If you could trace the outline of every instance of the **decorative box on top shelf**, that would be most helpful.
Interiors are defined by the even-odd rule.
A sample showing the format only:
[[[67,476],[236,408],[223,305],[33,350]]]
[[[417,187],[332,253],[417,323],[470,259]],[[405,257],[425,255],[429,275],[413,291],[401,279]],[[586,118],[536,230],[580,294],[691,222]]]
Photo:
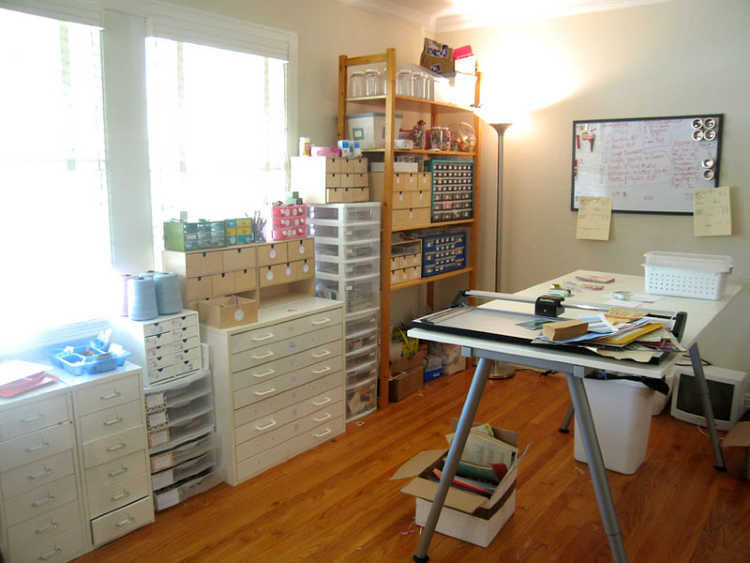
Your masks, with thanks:
[[[291,186],[306,203],[343,203],[369,201],[369,193],[367,172],[368,162],[365,157],[342,158],[344,157],[303,156],[299,157],[291,157]]]

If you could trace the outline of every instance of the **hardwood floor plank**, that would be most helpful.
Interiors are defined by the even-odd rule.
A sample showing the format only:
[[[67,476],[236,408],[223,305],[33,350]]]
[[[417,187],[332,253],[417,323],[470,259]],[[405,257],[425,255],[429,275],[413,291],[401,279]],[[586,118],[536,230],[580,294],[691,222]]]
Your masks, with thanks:
[[[234,488],[223,485],[157,515],[156,522],[78,559],[82,562],[158,561],[162,562],[245,561],[373,562],[410,560],[418,544],[421,529],[414,524],[414,499],[399,491],[407,482],[389,480],[397,468],[420,450],[447,448],[445,436],[451,430],[451,419],[458,417],[471,380],[469,371],[430,382],[422,391],[348,426],[346,433]],[[557,431],[570,402],[565,378],[520,370],[513,379],[488,381],[476,420],[517,431],[521,447],[531,444],[518,471],[516,512],[487,549],[435,533],[429,552],[431,561],[484,563],[488,562],[610,561],[610,555],[587,465],[573,459],[573,435]],[[630,561],[686,561],[735,562],[750,560],[750,483],[741,479],[743,458],[739,450],[727,451],[728,473],[714,471],[710,440],[699,427],[674,420],[666,413],[653,418],[647,460],[633,476],[607,472]]]

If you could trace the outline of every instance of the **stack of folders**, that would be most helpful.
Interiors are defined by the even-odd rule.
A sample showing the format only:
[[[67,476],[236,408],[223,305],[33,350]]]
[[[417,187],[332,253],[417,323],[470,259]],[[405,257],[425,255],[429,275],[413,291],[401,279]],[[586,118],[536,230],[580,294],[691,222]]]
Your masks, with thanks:
[[[146,388],[145,396],[152,482],[156,510],[164,510],[213,487],[221,481],[216,471],[217,456],[214,429],[214,407],[210,369],[203,369],[167,383]]]

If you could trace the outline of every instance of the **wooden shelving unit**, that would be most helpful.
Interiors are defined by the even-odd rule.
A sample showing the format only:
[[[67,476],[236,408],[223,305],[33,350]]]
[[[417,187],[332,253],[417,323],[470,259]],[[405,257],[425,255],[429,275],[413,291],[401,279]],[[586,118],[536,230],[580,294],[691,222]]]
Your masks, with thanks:
[[[469,276],[468,288],[476,287],[478,241],[479,161],[477,157],[480,153],[479,119],[470,108],[449,103],[433,101],[408,96],[396,95],[396,50],[390,47],[384,53],[355,57],[339,56],[338,95],[338,139],[346,139],[346,117],[348,104],[383,104],[385,116],[385,148],[363,151],[384,154],[384,191],[382,216],[380,300],[381,321],[379,407],[384,408],[389,402],[388,392],[391,325],[391,292],[405,288],[426,285],[428,305],[433,306],[434,282],[465,274]],[[473,218],[462,220],[411,226],[396,230],[401,231],[461,225],[469,227],[468,267],[421,279],[391,284],[391,235],[394,231],[392,221],[393,165],[396,154],[417,154],[437,157],[454,156],[474,159]],[[394,148],[396,109],[411,111],[429,114],[428,128],[440,124],[440,115],[461,112],[471,115],[476,137],[476,146],[473,152],[442,151]],[[349,67],[376,64],[386,64],[386,95],[352,98],[347,98],[347,80]],[[478,106],[481,76],[477,73],[474,105]]]

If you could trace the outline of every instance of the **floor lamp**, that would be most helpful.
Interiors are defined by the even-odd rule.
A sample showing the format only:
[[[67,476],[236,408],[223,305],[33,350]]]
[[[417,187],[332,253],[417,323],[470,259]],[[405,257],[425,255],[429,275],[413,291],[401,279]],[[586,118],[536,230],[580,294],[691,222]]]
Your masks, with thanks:
[[[502,195],[503,173],[503,139],[505,131],[510,127],[511,123],[490,123],[490,126],[494,128],[498,134],[497,181],[497,202],[496,261],[494,291],[501,292],[500,281],[501,260],[502,248]],[[515,375],[515,366],[504,362],[493,361],[489,376],[490,379],[508,379]]]

